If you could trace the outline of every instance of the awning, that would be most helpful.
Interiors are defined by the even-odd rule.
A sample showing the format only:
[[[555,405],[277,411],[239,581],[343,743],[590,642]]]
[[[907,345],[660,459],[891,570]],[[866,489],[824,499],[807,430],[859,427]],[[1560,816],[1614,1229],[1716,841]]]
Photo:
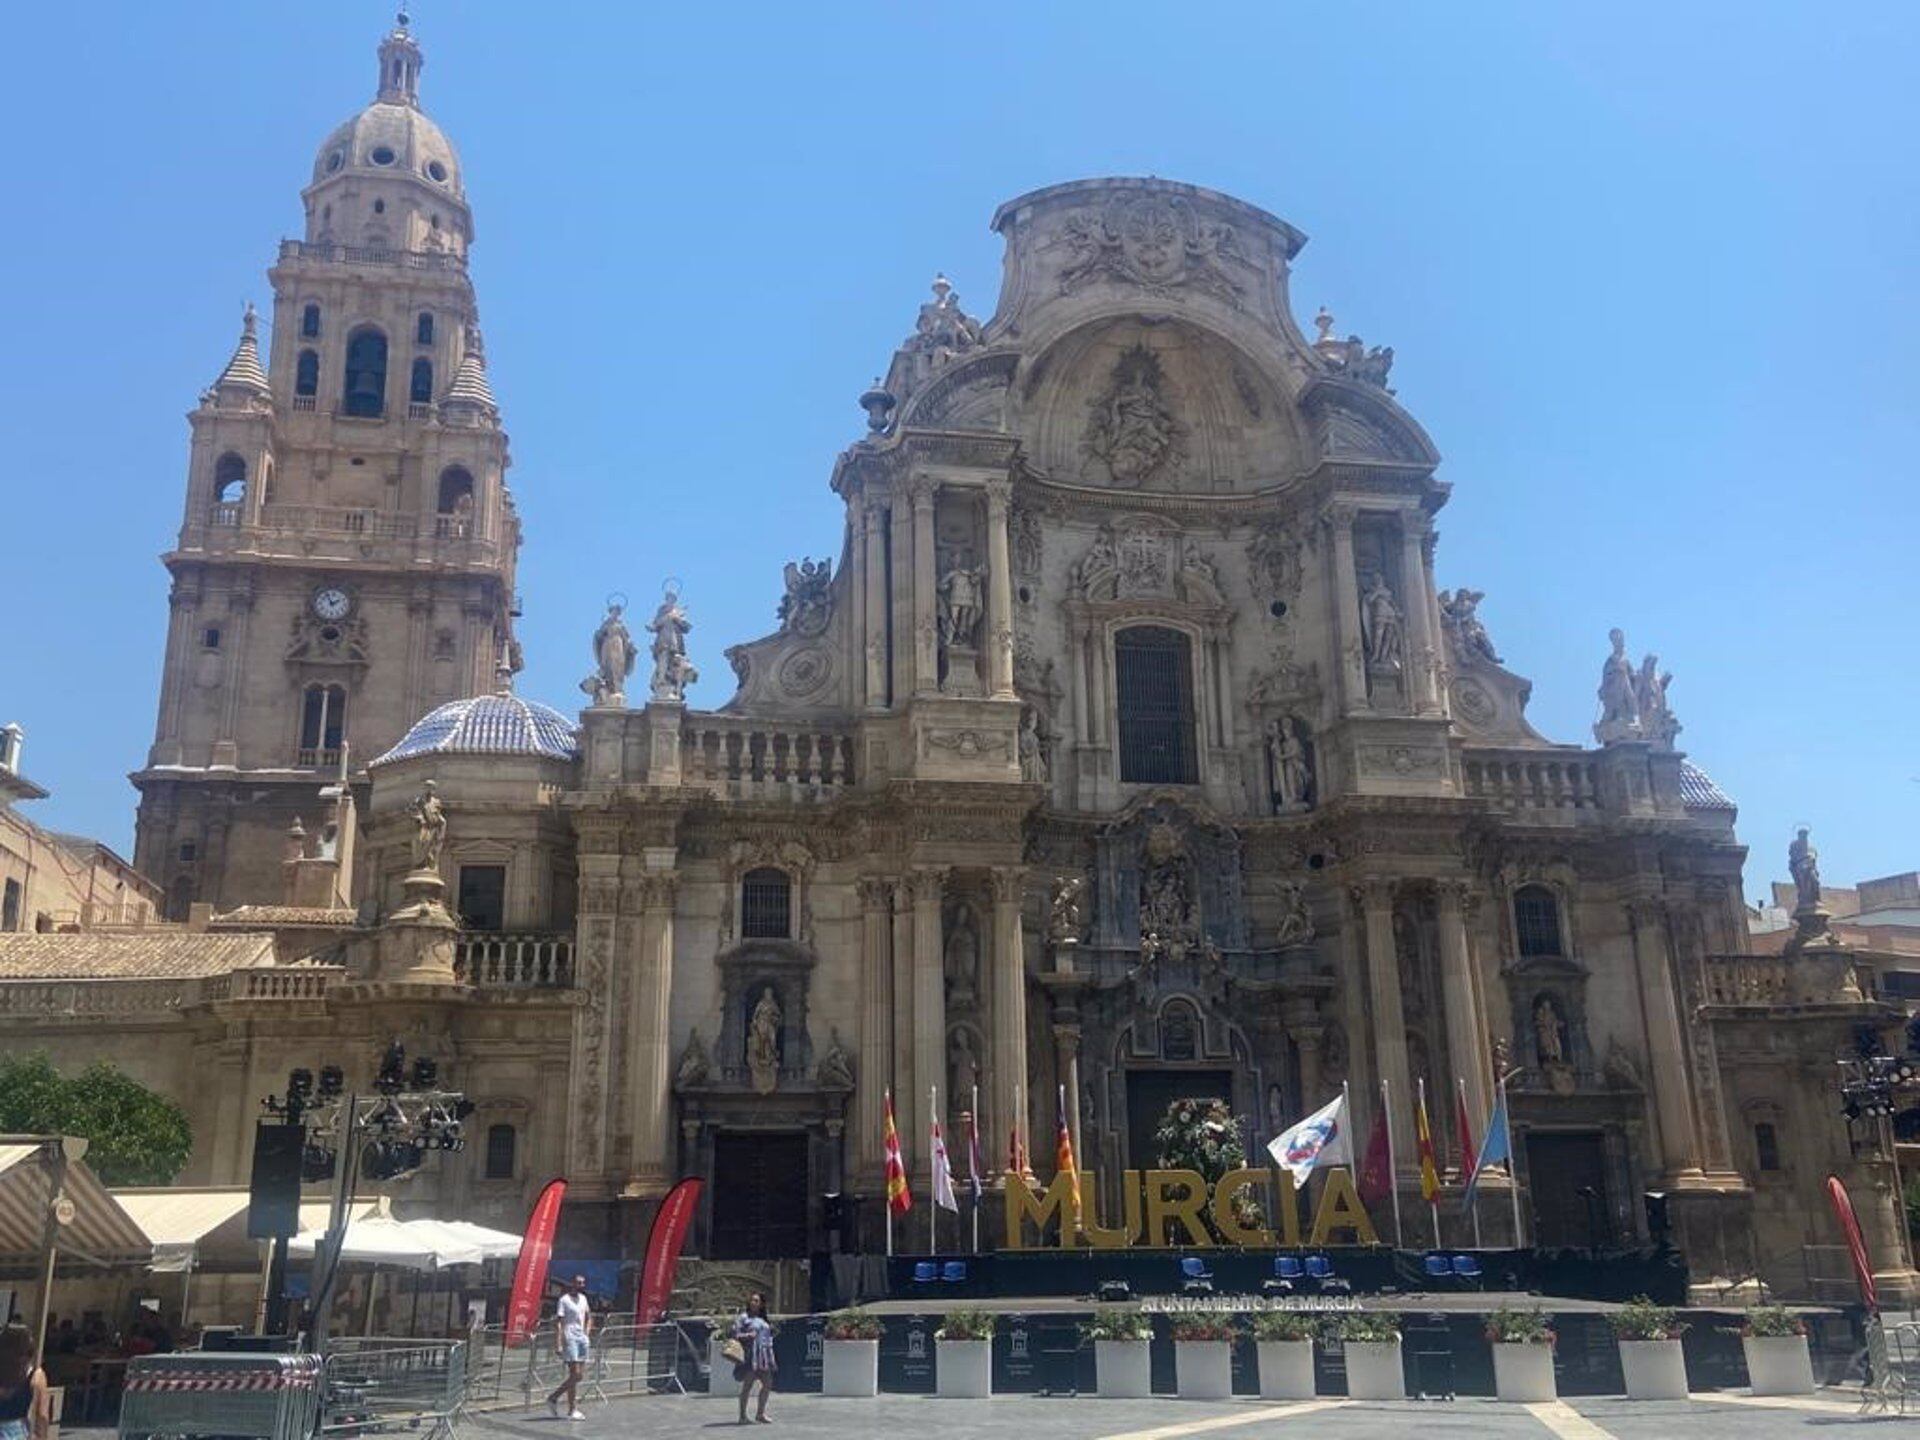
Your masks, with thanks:
[[[477,1264],[485,1258],[478,1244],[443,1229],[437,1221],[400,1221],[381,1215],[350,1219],[341,1253],[342,1261],[427,1271],[458,1265]],[[312,1258],[325,1234],[322,1228],[295,1235],[288,1251],[295,1258]]]
[[[206,1238],[246,1214],[250,1199],[248,1187],[216,1187],[212,1188],[147,1188],[115,1190],[113,1196],[132,1218],[153,1245],[152,1271],[177,1274],[195,1268],[199,1247]]]
[[[524,1236],[496,1230],[469,1222],[456,1220],[433,1222],[442,1228],[452,1232],[480,1250],[484,1261],[518,1259]]]
[[[49,1170],[40,1159],[47,1145],[59,1143],[59,1137],[0,1135],[0,1274],[12,1279],[36,1276],[43,1261],[41,1249],[48,1203]],[[109,1194],[83,1160],[67,1164],[64,1193],[75,1209],[71,1221],[59,1227],[56,1244],[61,1257],[103,1267],[147,1265],[153,1252],[149,1240],[125,1209]]]

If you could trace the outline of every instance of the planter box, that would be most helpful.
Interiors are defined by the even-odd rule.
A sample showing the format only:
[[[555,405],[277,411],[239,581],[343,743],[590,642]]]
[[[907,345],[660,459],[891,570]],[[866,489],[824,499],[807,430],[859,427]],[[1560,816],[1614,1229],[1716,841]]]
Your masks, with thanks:
[[[1406,1394],[1401,1342],[1396,1340],[1390,1342],[1354,1341],[1343,1342],[1349,1396],[1354,1399],[1373,1400],[1405,1399]]]
[[[1493,1343],[1493,1352],[1497,1399],[1525,1403],[1541,1403],[1556,1400],[1557,1392],[1553,1367],[1553,1346],[1545,1343]]]
[[[1231,1341],[1175,1341],[1176,1393],[1182,1398],[1215,1400],[1232,1398],[1231,1368],[1232,1346]]]
[[[1268,1399],[1309,1399],[1315,1397],[1314,1353],[1312,1340],[1295,1341],[1259,1341],[1256,1346],[1260,1397]]]
[[[828,1396],[851,1397],[873,1397],[878,1395],[878,1340],[829,1340],[823,1345],[822,1393]]]
[[[1801,1395],[1814,1393],[1815,1386],[1807,1340],[1804,1336],[1744,1337],[1742,1341],[1752,1392],[1756,1395]]]
[[[936,1355],[936,1395],[947,1398],[988,1398],[991,1394],[991,1342],[986,1340],[940,1340],[935,1341]]]
[[[1097,1396],[1104,1398],[1145,1398],[1151,1396],[1150,1359],[1150,1341],[1110,1340],[1095,1340]]]
[[[1689,1394],[1682,1344],[1679,1340],[1623,1340],[1618,1342],[1628,1399],[1636,1400],[1685,1400]]]

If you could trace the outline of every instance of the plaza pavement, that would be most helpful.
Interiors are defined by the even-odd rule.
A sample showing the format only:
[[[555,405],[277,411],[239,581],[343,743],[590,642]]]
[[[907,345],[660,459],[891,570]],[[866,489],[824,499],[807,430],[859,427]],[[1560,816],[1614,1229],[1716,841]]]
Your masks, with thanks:
[[[1920,1433],[1916,1418],[1860,1417],[1852,1392],[1826,1391],[1815,1397],[1770,1399],[1719,1391],[1682,1402],[1631,1402],[1619,1397],[1587,1397],[1528,1407],[1475,1398],[1444,1402],[1357,1402],[1331,1397],[1304,1402],[1141,1400],[1007,1396],[984,1401],[946,1400],[924,1395],[892,1395],[869,1400],[775,1395],[769,1426],[745,1429],[793,1440],[900,1440],[904,1437],[964,1436],[971,1440],[1030,1440],[1035,1434],[1063,1440],[1357,1440],[1417,1434],[1424,1440],[1730,1440],[1830,1434],[1835,1426],[1866,1427],[1890,1435]],[[544,1409],[488,1412],[470,1417],[459,1428],[464,1440],[713,1440],[739,1430],[730,1398],[663,1396],[620,1399],[588,1405],[583,1423],[552,1419]]]

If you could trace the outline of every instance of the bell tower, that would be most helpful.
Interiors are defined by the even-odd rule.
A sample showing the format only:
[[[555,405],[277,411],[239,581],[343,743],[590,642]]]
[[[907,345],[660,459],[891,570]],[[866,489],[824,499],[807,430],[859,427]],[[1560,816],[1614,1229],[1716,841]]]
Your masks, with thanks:
[[[296,818],[308,827],[333,804],[320,792],[345,774],[350,784],[429,707],[489,689],[502,656],[518,658],[511,631],[519,525],[505,480],[509,446],[488,381],[466,254],[474,231],[456,151],[418,103],[423,54],[403,15],[379,45],[376,99],[324,139],[304,193],[304,239],[284,241],[269,277],[274,302],[267,341],[250,305],[233,355],[191,413],[185,508],[177,545],[162,558],[171,575],[170,612],[154,745],[133,781],[140,792],[135,862],[166,889],[169,914],[183,919],[192,904],[281,903],[284,838]]]

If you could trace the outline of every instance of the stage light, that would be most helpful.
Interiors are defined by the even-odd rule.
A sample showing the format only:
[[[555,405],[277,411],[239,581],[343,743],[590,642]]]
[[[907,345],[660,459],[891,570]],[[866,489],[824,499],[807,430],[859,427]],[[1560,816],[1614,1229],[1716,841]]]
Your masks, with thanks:
[[[375,1087],[381,1094],[391,1096],[404,1090],[406,1086],[405,1048],[396,1040],[387,1050],[377,1073]]]
[[[413,1063],[413,1088],[420,1091],[432,1090],[437,1082],[437,1062],[427,1057],[418,1057]]]
[[[324,1102],[338,1099],[344,1092],[344,1074],[338,1065],[326,1065],[321,1068],[318,1075],[318,1096]]]

